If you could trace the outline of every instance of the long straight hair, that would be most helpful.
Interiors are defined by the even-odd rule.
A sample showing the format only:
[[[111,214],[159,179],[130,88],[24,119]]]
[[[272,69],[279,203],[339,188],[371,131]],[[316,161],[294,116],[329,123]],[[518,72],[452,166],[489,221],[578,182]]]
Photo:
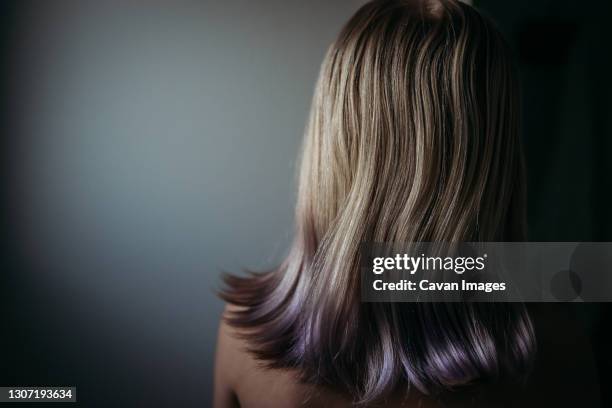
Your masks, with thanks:
[[[327,385],[352,395],[357,404],[375,401],[406,385],[431,394],[469,384],[488,383],[521,376],[527,372],[534,353],[534,336],[531,322],[523,304],[497,303],[360,303],[359,246],[363,242],[525,241],[525,195],[523,160],[518,132],[519,112],[518,84],[509,49],[496,28],[472,7],[456,1],[389,0],[368,2],[348,21],[326,54],[317,83],[302,152],[294,241],[285,261],[273,271],[252,274],[247,277],[226,276],[222,298],[238,307],[225,318],[248,340],[252,354],[271,368],[295,368],[305,382]]]

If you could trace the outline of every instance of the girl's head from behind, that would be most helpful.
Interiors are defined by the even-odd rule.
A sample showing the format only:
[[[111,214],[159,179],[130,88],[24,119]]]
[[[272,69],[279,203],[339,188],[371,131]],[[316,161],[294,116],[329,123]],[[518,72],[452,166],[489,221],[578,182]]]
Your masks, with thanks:
[[[508,47],[494,26],[470,6],[451,0],[377,0],[364,5],[348,22],[326,54],[316,88],[302,155],[294,242],[287,258],[277,270],[247,278],[228,277],[224,299],[244,307],[227,318],[230,324],[245,329],[255,355],[272,367],[297,368],[305,381],[325,384],[349,392],[360,402],[376,400],[406,384],[428,394],[465,385],[521,376],[527,369],[533,353],[534,342],[530,319],[520,304],[360,303],[359,249],[361,242],[413,242],[508,241],[525,239],[523,163],[518,135],[518,87]]]
[[[302,165],[299,220],[312,225],[312,232],[318,241],[346,218],[365,219],[374,240],[405,241],[524,240],[524,220],[523,173],[518,135],[518,87],[507,45],[492,24],[469,6],[453,1],[376,1],[366,4],[350,19],[328,51],[322,67],[314,98]]]

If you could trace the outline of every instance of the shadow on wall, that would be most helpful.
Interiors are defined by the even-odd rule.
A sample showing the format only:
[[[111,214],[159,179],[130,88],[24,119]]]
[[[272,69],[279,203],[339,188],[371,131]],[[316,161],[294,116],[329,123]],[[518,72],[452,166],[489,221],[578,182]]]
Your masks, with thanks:
[[[605,1],[592,1],[587,4],[569,1],[523,0],[506,3],[482,0],[475,3],[495,19],[516,50],[523,83],[523,127],[528,169],[530,241],[612,241],[612,217],[609,206],[610,177],[612,173],[612,121],[610,96],[612,92],[612,55],[609,51],[611,4]],[[573,304],[571,310],[587,328],[599,373],[604,401],[612,405],[612,391],[604,385],[612,383],[612,354],[609,348],[612,336],[609,323],[612,319],[612,308],[610,304]]]

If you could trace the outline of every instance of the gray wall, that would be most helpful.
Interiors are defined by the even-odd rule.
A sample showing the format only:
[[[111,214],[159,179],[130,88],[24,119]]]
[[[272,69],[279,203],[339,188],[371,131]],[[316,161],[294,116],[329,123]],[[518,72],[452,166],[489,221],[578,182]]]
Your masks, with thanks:
[[[49,385],[77,385],[81,400],[102,405],[104,401],[207,406],[211,388],[216,329],[222,304],[214,295],[220,272],[275,265],[282,255],[292,231],[295,162],[319,65],[326,47],[360,1],[100,2],[64,1],[19,3],[11,50],[12,106],[9,173],[10,218],[13,224],[19,268],[10,270],[15,310],[47,322],[36,328],[13,322],[27,342],[13,341],[12,357],[40,355],[41,367],[32,362],[22,379],[40,369]]]

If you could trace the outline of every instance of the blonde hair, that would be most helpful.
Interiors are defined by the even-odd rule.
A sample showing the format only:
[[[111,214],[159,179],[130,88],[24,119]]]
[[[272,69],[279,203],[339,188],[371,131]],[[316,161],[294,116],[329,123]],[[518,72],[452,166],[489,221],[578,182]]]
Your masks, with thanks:
[[[315,92],[302,154],[294,242],[284,263],[273,271],[245,277],[226,276],[227,289],[221,294],[227,301],[244,307],[227,318],[230,325],[243,328],[254,355],[272,367],[296,367],[305,381],[323,384],[348,392],[360,403],[376,400],[404,385],[412,385],[426,393],[492,379],[515,378],[527,372],[534,350],[534,335],[529,317],[521,304],[360,303],[359,245],[364,242],[425,242],[510,241],[525,240],[525,206],[524,173],[518,129],[519,104],[517,79],[508,47],[495,27],[472,7],[455,1],[386,1],[366,3],[349,21],[326,53]]]

